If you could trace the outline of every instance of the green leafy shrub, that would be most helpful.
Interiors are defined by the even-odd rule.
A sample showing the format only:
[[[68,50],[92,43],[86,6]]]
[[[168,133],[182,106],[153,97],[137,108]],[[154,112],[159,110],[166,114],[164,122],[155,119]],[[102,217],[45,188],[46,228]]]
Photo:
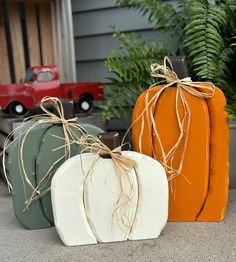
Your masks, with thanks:
[[[109,78],[111,85],[105,87],[108,94],[106,103],[102,106],[104,112],[104,116],[107,120],[115,116],[120,117],[120,112],[125,113],[123,105],[129,106],[130,99],[134,102],[137,96],[154,81],[149,74],[151,63],[162,62],[165,55],[187,54],[191,75],[194,80],[211,81],[223,90],[226,96],[228,104],[227,108],[231,115],[236,119],[236,77],[234,72],[236,72],[236,0],[218,0],[214,5],[206,0],[177,0],[178,6],[176,7],[166,1],[160,0],[118,0],[117,4],[121,6],[126,6],[136,9],[144,15],[148,14],[148,22],[154,23],[156,32],[158,31],[169,32],[170,38],[165,39],[163,43],[158,46],[153,42],[150,47],[135,34],[128,35],[120,32],[116,29],[114,35],[118,37],[120,42],[120,48],[112,51],[112,53],[107,59],[105,63],[106,67],[116,76]],[[166,47],[166,41],[172,41],[180,47],[176,51],[170,50]]]
[[[106,96],[106,100],[104,104],[100,106],[103,110],[103,117],[108,120],[115,116],[119,118],[122,114],[127,117],[127,113],[124,107],[129,107],[134,104],[139,94],[148,86],[149,86],[156,81],[150,75],[150,64],[158,62],[162,62],[164,55],[170,55],[171,53],[167,51],[163,44],[157,46],[154,42],[149,46],[137,35],[133,33],[128,35],[125,34],[116,29],[113,35],[119,38],[120,48],[113,50],[111,55],[106,59],[105,64],[108,69],[111,70],[114,76],[106,78],[111,81],[111,85],[107,85],[103,87],[105,90]]]

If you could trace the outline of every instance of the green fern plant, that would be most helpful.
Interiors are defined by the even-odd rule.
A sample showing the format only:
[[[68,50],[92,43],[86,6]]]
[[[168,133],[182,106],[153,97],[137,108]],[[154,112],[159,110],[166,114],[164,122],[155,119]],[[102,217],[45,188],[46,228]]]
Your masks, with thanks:
[[[154,44],[149,48],[147,44],[134,34],[131,36],[116,31],[115,34],[119,39],[121,46],[118,50],[114,50],[107,59],[105,64],[110,71],[114,73],[115,78],[110,78],[111,85],[104,89],[110,90],[111,95],[108,95],[108,100],[102,108],[105,110],[104,117],[109,118],[115,115],[119,117],[119,112],[115,110],[114,105],[120,106],[120,111],[124,111],[120,103],[118,95],[120,91],[125,89],[126,95],[130,92],[132,98],[136,98],[133,94],[137,95],[142,91],[144,87],[148,87],[153,80],[149,75],[149,65],[153,62],[158,62],[158,59],[162,60],[166,54],[187,54],[190,66],[191,75],[193,79],[203,81],[211,81],[224,90],[228,104],[227,109],[236,119],[236,78],[234,73],[236,70],[236,0],[218,0],[214,5],[206,0],[177,0],[177,8],[163,0],[118,0],[116,4],[134,8],[144,15],[148,15],[148,22],[154,23],[156,31],[161,30],[170,33],[172,39],[180,48],[175,52],[172,50],[166,50],[164,42],[161,48]],[[171,41],[168,37],[165,41]]]
[[[148,15],[148,19],[150,23],[154,23],[154,25],[156,29],[165,28],[169,27],[170,28],[176,28],[181,26],[182,22],[182,17],[178,15],[178,12],[174,6],[170,3],[159,0],[154,1],[152,0],[118,0],[117,3],[120,6],[127,6],[131,8],[135,8],[137,10],[143,15],[149,14]]]
[[[226,12],[220,9],[216,6],[208,3],[207,1],[205,2],[195,1],[197,2],[193,2],[191,10],[192,16],[189,20],[189,23],[185,26],[184,31],[186,35],[185,44],[187,48],[188,54],[188,58],[190,59],[192,68],[193,70],[200,79],[212,80],[216,78],[218,73],[219,64],[221,59],[221,54],[225,47],[224,35],[221,34],[224,32],[227,24],[227,19]]]
[[[104,88],[106,95],[106,101],[100,106],[103,110],[103,118],[108,120],[114,117],[120,118],[121,114],[127,117],[127,113],[124,107],[129,107],[134,104],[139,94],[148,86],[154,83],[154,79],[150,75],[150,65],[155,62],[161,62],[164,56],[170,54],[163,45],[158,46],[154,43],[148,45],[137,35],[133,33],[129,35],[122,33],[117,29],[115,29],[114,36],[119,38],[120,48],[113,50],[111,55],[105,60],[105,66],[112,72],[113,76],[106,78],[112,83],[109,85],[105,85]]]
[[[232,38],[233,41],[232,46],[236,46],[236,36]]]

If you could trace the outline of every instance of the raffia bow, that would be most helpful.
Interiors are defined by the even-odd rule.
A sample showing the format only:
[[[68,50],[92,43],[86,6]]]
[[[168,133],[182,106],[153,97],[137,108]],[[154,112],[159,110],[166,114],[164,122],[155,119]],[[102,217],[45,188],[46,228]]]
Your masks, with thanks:
[[[133,122],[132,127],[141,117],[141,126],[139,138],[139,151],[142,152],[142,141],[144,133],[144,116],[146,115],[148,122],[148,126],[150,130],[150,133],[152,133],[151,128],[152,127],[154,134],[158,141],[161,152],[161,161],[163,166],[164,166],[168,176],[168,180],[172,181],[176,177],[182,174],[182,170],[185,153],[187,145],[190,127],[191,117],[191,112],[184,94],[183,90],[184,90],[194,96],[201,98],[207,99],[213,97],[215,93],[215,87],[212,83],[208,82],[192,82],[190,77],[179,79],[177,75],[174,71],[167,67],[166,63],[168,61],[172,69],[173,68],[171,62],[168,57],[164,57],[164,65],[156,64],[151,64],[151,76],[163,79],[168,83],[163,85],[151,99],[149,99],[149,90],[147,90],[145,98],[145,107],[144,109],[137,119]],[[176,115],[179,131],[179,135],[177,140],[168,152],[165,152],[159,132],[154,117],[154,108],[158,100],[161,95],[167,88],[172,86],[176,86],[176,97],[175,101]],[[177,167],[174,167],[172,163],[175,157],[177,149],[179,148],[182,143],[183,147],[180,160]],[[181,118],[179,110],[179,105],[182,107],[184,112]],[[149,89],[159,84],[158,82],[149,87]],[[156,157],[154,149],[152,149],[154,158]],[[189,183],[191,182],[184,177]]]
[[[151,67],[151,76],[158,78],[160,78],[165,79],[167,83],[163,88],[165,87],[165,89],[176,84],[177,85],[177,89],[183,89],[189,93],[200,98],[210,98],[214,96],[215,92],[215,87],[212,83],[208,82],[193,82],[190,77],[182,78],[184,79],[179,79],[177,75],[173,70],[172,64],[169,58],[165,56],[164,61],[164,65],[156,64],[152,64]],[[170,65],[171,69],[167,67],[166,62],[167,64],[167,60]],[[156,85],[157,85],[157,83],[153,84],[150,88]]]
[[[79,129],[77,124],[75,124],[77,120],[77,117],[76,117],[69,119],[65,119],[64,114],[64,110],[61,100],[56,97],[45,97],[41,100],[40,104],[40,108],[45,112],[48,119],[45,118],[39,121],[44,123],[49,120],[50,123],[57,124],[61,124],[62,126],[65,139],[65,148],[64,146],[65,154],[65,159],[71,158],[70,157],[70,139],[72,138],[77,139],[77,138],[71,128],[73,127]],[[51,104],[56,111],[58,115],[58,116],[47,109],[45,106],[47,103]],[[81,127],[79,127],[83,134],[87,132]]]
[[[25,191],[26,198],[25,203],[26,207],[25,210],[29,208],[30,204],[35,200],[46,194],[51,188],[44,188],[44,183],[51,174],[55,165],[63,159],[67,159],[70,157],[70,153],[71,141],[75,141],[79,139],[73,130],[78,129],[82,136],[88,132],[85,129],[76,123],[77,119],[76,117],[71,119],[65,119],[64,115],[64,111],[62,103],[59,98],[55,97],[44,97],[40,104],[40,108],[46,113],[26,118],[22,125],[17,128],[11,132],[7,138],[4,143],[3,156],[3,165],[4,173],[6,180],[8,184],[9,191],[12,190],[12,186],[9,180],[7,175],[5,162],[6,156],[6,152],[7,148],[12,144],[11,139],[16,133],[20,131],[21,138],[19,152],[19,157],[20,173],[23,182],[32,189],[32,193],[28,198]],[[61,124],[63,129],[64,137],[58,139],[63,139],[64,143],[64,155],[55,162],[54,162],[46,173],[36,186],[32,184],[28,176],[27,170],[25,169],[24,158],[23,154],[25,149],[24,147],[27,137],[32,130],[42,124],[48,124],[46,123],[55,124]],[[57,114],[53,113],[46,108],[46,105],[52,105],[52,106]],[[29,128],[29,120],[33,121],[32,125]],[[56,148],[53,150],[57,150],[60,148]]]
[[[115,222],[122,231],[128,235],[130,234],[134,220],[130,221],[128,214],[128,210],[129,206],[133,203],[133,200],[135,193],[134,187],[131,180],[129,176],[129,171],[137,166],[137,162],[130,157],[121,153],[122,145],[112,150],[109,148],[98,138],[88,134],[81,136],[81,138],[75,143],[79,144],[82,149],[82,152],[88,152],[93,153],[99,156],[105,155],[109,155],[113,161],[115,172],[119,182],[120,188],[120,192],[119,199],[115,208],[112,215],[113,219],[113,227],[115,227]],[[93,168],[91,167],[87,176],[90,175]],[[81,165],[83,165],[82,157],[81,159]],[[92,165],[95,164],[96,160]]]

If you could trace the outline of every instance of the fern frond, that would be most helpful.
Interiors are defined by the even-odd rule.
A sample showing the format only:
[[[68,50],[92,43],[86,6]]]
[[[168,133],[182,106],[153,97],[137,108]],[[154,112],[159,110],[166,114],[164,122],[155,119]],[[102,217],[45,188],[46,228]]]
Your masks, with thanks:
[[[232,47],[228,47],[221,51],[220,60],[217,77],[216,76],[215,83],[222,89],[226,95],[229,103],[234,93],[236,94],[236,77],[234,73],[236,70],[236,66],[235,62],[236,52]],[[235,88],[235,92],[233,89],[231,88]]]
[[[233,37],[232,38],[232,42],[231,46],[235,46],[236,48],[236,36],[235,36]]]
[[[148,15],[148,19],[150,23],[154,23],[156,28],[159,27],[168,27],[176,25],[176,21],[174,21],[177,12],[173,5],[162,0],[118,0],[117,3],[120,6],[126,6],[131,7],[137,10],[143,15],[149,14]]]
[[[170,54],[163,45],[157,46],[154,42],[149,46],[135,33],[128,35],[115,30],[115,36],[119,38],[120,48],[113,50],[111,55],[105,60],[105,65],[113,74],[114,76],[106,79],[112,83],[103,87],[106,95],[106,99],[101,107],[103,110],[103,117],[106,119],[110,119],[113,117],[120,117],[120,112],[127,117],[123,107],[131,107],[135,102],[139,94],[146,88],[147,88],[154,83],[154,79],[150,75],[150,64],[158,62],[162,62],[165,55]]]
[[[170,41],[174,41],[179,47],[180,52],[182,53],[183,32],[182,28],[184,27],[185,23],[185,15],[180,11],[181,7],[176,7],[175,2],[168,1],[162,0],[117,0],[117,4],[120,6],[124,6],[135,9],[143,15],[148,15],[148,22],[154,24],[154,29],[163,32],[168,32],[169,36],[167,37],[166,42]],[[189,2],[191,0],[184,0]]]
[[[195,72],[197,78],[208,80],[214,80],[218,74],[218,70],[220,61],[220,56],[222,51],[225,47],[224,33],[226,29],[227,21],[227,17],[225,11],[214,5],[208,3],[208,1],[197,1],[192,4],[191,10],[192,16],[189,21],[184,30],[186,34],[185,44],[187,48],[193,72]]]

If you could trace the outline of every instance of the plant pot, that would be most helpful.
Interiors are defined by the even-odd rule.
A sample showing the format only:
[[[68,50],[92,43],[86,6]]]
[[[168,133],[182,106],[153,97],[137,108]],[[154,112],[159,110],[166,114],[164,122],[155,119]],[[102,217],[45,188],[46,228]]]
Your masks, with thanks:
[[[235,162],[236,156],[236,121],[231,119],[229,120],[230,134],[230,179],[229,188],[231,189],[236,188],[236,160]]]

